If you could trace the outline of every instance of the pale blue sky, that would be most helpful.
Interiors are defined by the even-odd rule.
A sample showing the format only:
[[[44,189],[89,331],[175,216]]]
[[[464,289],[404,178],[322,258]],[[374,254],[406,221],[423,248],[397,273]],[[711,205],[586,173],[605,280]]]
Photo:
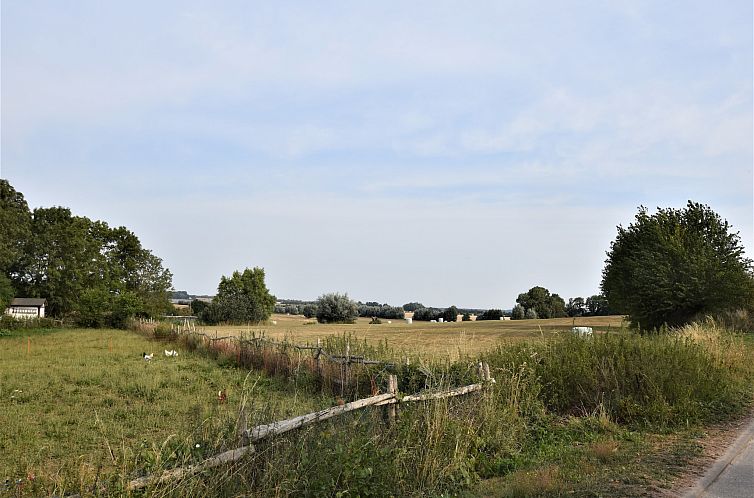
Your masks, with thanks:
[[[682,207],[688,198],[709,204],[740,231],[750,256],[753,251],[752,1],[708,2],[394,2],[44,2],[2,1],[2,176],[25,194],[31,206],[65,205],[78,213],[132,229],[173,270],[175,288],[213,294],[221,275],[249,266],[264,266],[269,287],[279,297],[310,299],[329,291],[347,291],[353,298],[401,304],[415,299],[434,306],[511,307],[518,293],[540,284],[566,298],[597,293],[605,254],[619,224],[630,223],[638,205]]]

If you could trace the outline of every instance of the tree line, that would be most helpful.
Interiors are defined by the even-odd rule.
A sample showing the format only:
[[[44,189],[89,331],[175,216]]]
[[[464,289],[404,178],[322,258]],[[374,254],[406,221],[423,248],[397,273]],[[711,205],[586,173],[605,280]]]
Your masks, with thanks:
[[[44,297],[48,303],[46,314],[52,317],[70,320],[80,325],[94,327],[105,326],[123,327],[132,316],[150,317],[166,313],[171,308],[167,295],[172,283],[172,275],[162,264],[162,260],[143,246],[136,235],[125,227],[110,227],[106,222],[75,215],[66,207],[37,208],[30,210],[22,193],[17,191],[7,180],[0,180],[0,306],[3,310],[14,297]]]

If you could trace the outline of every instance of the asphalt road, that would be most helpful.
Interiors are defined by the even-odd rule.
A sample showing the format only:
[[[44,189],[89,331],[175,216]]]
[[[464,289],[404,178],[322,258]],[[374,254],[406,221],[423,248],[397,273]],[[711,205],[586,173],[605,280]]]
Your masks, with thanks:
[[[691,490],[684,495],[685,498],[699,497],[708,498],[754,498],[754,419],[750,424],[744,429],[722,457],[717,460]]]

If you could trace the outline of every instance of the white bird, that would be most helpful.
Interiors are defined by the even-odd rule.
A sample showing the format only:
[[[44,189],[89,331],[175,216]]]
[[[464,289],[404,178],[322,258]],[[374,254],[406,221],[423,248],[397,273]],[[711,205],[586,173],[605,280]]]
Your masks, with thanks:
[[[149,361],[153,359],[154,353],[152,353],[148,355],[144,352],[143,354],[143,358],[145,361]]]
[[[178,352],[174,350],[164,350],[164,352],[165,356],[170,357],[176,357],[178,356]]]

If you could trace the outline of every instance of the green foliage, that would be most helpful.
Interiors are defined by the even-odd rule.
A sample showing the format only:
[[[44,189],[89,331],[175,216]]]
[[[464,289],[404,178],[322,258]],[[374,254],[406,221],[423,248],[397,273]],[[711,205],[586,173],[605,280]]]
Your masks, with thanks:
[[[534,308],[530,308],[526,310],[525,314],[525,318],[528,319],[535,319],[539,318],[537,313],[535,309]]]
[[[517,304],[512,308],[512,312],[511,319],[514,320],[521,320],[525,318],[525,311],[523,306],[519,304]]]
[[[522,306],[526,312],[533,309],[535,317],[545,319],[562,317],[566,316],[565,301],[557,294],[550,294],[549,290],[543,287],[535,286],[525,293],[519,294],[516,302]]]
[[[412,303],[407,303],[402,306],[403,310],[408,312],[412,312],[425,307],[422,303],[416,302],[410,302]]]
[[[305,318],[312,318],[316,316],[317,314],[317,306],[313,304],[307,304],[303,306],[302,310],[302,314],[303,314]]]
[[[6,308],[9,306],[13,299],[15,291],[10,280],[4,273],[0,273],[0,314],[4,313]]]
[[[457,306],[453,305],[443,311],[442,316],[446,322],[453,322],[457,321],[458,311]]]
[[[14,189],[6,179],[0,179],[0,274],[7,275],[13,274],[19,270],[19,263],[24,252],[24,248],[31,235],[31,214],[27,204],[22,194]]]
[[[213,313],[219,321],[231,323],[260,323],[268,319],[273,312],[276,300],[275,296],[271,295],[264,281],[265,275],[264,269],[256,267],[252,269],[246,268],[243,273],[235,271],[231,277],[222,276],[218,289],[218,293],[213,302]]]
[[[353,323],[358,315],[358,309],[356,303],[349,298],[347,294],[329,293],[319,297],[317,301],[317,311],[316,313],[317,321],[321,323]]]
[[[471,318],[470,314],[467,312],[462,315],[462,321],[472,321]]]
[[[413,320],[418,321],[428,321],[435,320],[441,316],[442,316],[442,312],[434,308],[417,308],[414,312],[413,316]]]
[[[209,307],[209,303],[197,299],[190,301],[190,307],[192,312],[194,316],[200,317],[204,311]]]
[[[99,328],[105,325],[107,317],[111,310],[111,299],[109,293],[104,288],[93,288],[86,289],[81,293],[77,302],[77,324],[84,327]]]
[[[105,223],[73,215],[69,209],[61,207],[39,208],[30,213],[21,193],[16,192],[4,179],[0,184],[0,272],[10,277],[16,296],[43,297],[48,301],[47,314],[57,317],[67,317],[94,304],[77,302],[87,289],[104,289],[113,296],[130,292],[137,295],[141,304],[137,313],[152,316],[164,313],[168,301],[166,291],[170,288],[172,275],[162,267],[162,261],[148,250],[144,249],[135,235],[124,227],[111,228]]]
[[[751,306],[754,301],[754,273],[751,260],[745,257],[739,234],[731,232],[732,227],[708,206],[690,201],[684,209],[660,209],[651,216],[645,207],[640,207],[635,221],[626,228],[619,226],[617,238],[612,243],[602,274],[602,291],[612,307],[629,314],[632,324],[646,330],[657,329],[664,324],[675,326],[687,323],[696,317]]]
[[[399,307],[393,307],[386,304],[380,305],[376,305],[372,303],[368,303],[366,304],[358,305],[358,315],[361,317],[375,317],[387,319],[403,319],[405,315],[403,308]]]
[[[478,316],[477,320],[499,320],[503,315],[502,310],[498,309],[489,309],[485,311],[485,312]]]
[[[751,396],[750,387],[738,355],[741,345],[733,337],[721,337],[714,349],[680,336],[641,336],[637,334],[610,334],[581,338],[573,334],[565,334],[550,341],[500,347],[493,353],[486,355],[486,360],[496,366],[509,368],[516,365],[527,365],[541,381],[541,398],[554,413],[582,415],[605,409],[612,420],[623,423],[661,427],[681,426],[688,423],[713,421],[737,414]]]

